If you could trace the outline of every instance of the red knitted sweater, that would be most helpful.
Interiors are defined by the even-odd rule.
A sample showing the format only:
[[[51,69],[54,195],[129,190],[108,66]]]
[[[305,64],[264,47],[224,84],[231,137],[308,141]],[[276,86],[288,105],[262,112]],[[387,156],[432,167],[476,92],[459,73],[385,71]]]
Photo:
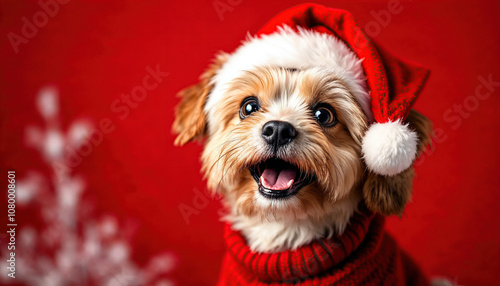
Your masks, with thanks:
[[[250,250],[243,236],[226,224],[225,233],[225,238],[227,249],[224,259],[218,285],[284,285],[288,284],[311,285],[429,285],[428,281],[416,265],[397,245],[391,236],[384,231],[384,218],[364,209],[355,214],[351,220],[346,230],[342,235],[328,239],[321,239],[292,251],[286,251],[275,253],[257,253]]]

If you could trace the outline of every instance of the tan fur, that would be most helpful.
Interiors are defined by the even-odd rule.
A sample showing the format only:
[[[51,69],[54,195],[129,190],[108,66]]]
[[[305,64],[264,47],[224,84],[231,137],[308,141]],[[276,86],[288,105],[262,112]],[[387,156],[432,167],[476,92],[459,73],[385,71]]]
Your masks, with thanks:
[[[204,73],[200,77],[200,82],[196,84],[181,90],[178,94],[182,99],[176,110],[176,116],[173,125],[173,131],[178,134],[174,142],[175,146],[181,146],[195,139],[200,139],[205,136],[207,126],[206,117],[203,110],[206,100],[213,86],[210,82],[211,79],[226,60],[227,54],[220,54]]]
[[[298,217],[320,217],[330,210],[336,201],[346,196],[359,182],[363,176],[363,164],[360,158],[360,138],[366,127],[366,119],[363,113],[343,84],[335,78],[329,78],[312,71],[294,72],[284,69],[259,69],[246,73],[243,77],[235,79],[216,113],[218,126],[214,126],[215,133],[207,139],[202,158],[203,168],[209,187],[222,193],[238,212],[248,216],[272,217],[277,218],[287,215]],[[316,175],[317,182],[301,189],[297,196],[299,203],[285,210],[277,207],[264,208],[255,202],[255,195],[257,187],[247,168],[271,156],[262,150],[260,131],[263,125],[270,120],[269,115],[277,103],[286,104],[287,99],[283,97],[294,93],[297,106],[290,103],[292,107],[280,109],[281,120],[292,119],[299,130],[301,137],[285,157],[289,161],[308,173]],[[321,128],[312,117],[310,109],[316,102],[328,102],[337,110],[340,123],[330,128]],[[258,97],[262,106],[260,111],[242,121],[239,117],[239,108],[243,99],[252,95]]]
[[[394,176],[383,176],[373,173],[368,173],[363,189],[364,199],[367,206],[374,211],[378,212],[385,215],[400,215],[402,214],[407,203],[410,201],[412,192],[412,182],[414,175],[413,167],[411,167],[406,170]]]
[[[312,224],[325,225],[325,218],[341,218],[341,222],[335,221],[337,231],[342,232],[362,196],[369,208],[385,215],[401,214],[411,197],[414,171],[412,167],[395,176],[386,177],[367,172],[360,153],[362,138],[368,127],[366,116],[343,82],[320,69],[294,70],[283,68],[256,68],[235,79],[229,84],[225,95],[213,110],[204,110],[204,105],[212,87],[211,79],[224,62],[226,56],[220,56],[201,78],[201,82],[180,92],[182,98],[173,127],[174,132],[179,134],[175,141],[175,145],[182,145],[194,139],[206,138],[202,159],[204,176],[210,189],[223,194],[223,202],[230,210],[229,220],[241,222],[241,217],[269,222],[290,221],[298,225],[306,221]],[[271,120],[281,120],[289,122],[297,129],[299,136],[277,155],[315,177],[316,181],[302,188],[292,199],[271,202],[259,196],[258,187],[248,168],[275,155],[269,153],[262,142],[261,133],[262,125]],[[420,139],[418,150],[420,154],[429,143],[432,130],[430,120],[413,109],[406,120],[412,129],[416,131]],[[335,109],[339,123],[332,127],[321,127],[313,118],[311,108],[318,103],[328,103]],[[249,95],[258,98],[262,109],[242,120],[239,116],[240,103]]]
[[[414,174],[414,169],[411,167],[406,170],[394,176],[383,176],[369,172],[363,188],[364,199],[367,206],[374,211],[378,212],[385,215],[402,215],[406,205],[411,199]],[[419,138],[418,151],[418,155],[422,154],[427,146],[431,144],[432,128],[432,123],[427,117],[412,109],[409,114],[406,120],[409,125],[417,134]]]
[[[422,154],[428,146],[432,146],[432,134],[433,136],[432,122],[425,116],[413,109],[411,109],[406,121],[413,130],[416,131],[419,138],[418,151],[418,157]]]

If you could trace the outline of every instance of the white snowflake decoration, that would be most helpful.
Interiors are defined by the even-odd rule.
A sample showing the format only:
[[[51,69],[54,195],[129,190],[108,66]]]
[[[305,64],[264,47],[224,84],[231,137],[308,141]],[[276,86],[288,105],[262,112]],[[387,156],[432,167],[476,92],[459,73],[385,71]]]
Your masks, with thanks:
[[[20,226],[17,235],[16,259],[17,271],[15,280],[7,276],[7,260],[10,253],[3,247],[0,266],[3,272],[0,278],[2,284],[23,282],[28,285],[46,286],[71,285],[93,285],[116,286],[141,285],[175,285],[170,279],[162,278],[175,267],[175,257],[171,251],[154,256],[145,267],[140,268],[130,259],[131,249],[128,238],[131,234],[125,226],[120,226],[117,217],[110,215],[96,219],[82,213],[82,207],[89,204],[82,200],[82,195],[85,190],[85,180],[80,176],[73,175],[71,171],[58,172],[54,167],[56,163],[69,166],[65,160],[67,149],[78,150],[91,134],[92,124],[82,120],[72,123],[66,135],[61,129],[57,89],[53,87],[44,87],[39,93],[36,104],[46,123],[46,130],[30,125],[25,130],[25,145],[38,149],[47,164],[53,171],[52,178],[46,178],[41,172],[29,171],[23,180],[17,181],[16,192],[18,206],[29,207],[39,207],[41,216],[44,223],[42,231],[38,232],[31,226]],[[78,227],[83,228],[83,235],[77,232]]]

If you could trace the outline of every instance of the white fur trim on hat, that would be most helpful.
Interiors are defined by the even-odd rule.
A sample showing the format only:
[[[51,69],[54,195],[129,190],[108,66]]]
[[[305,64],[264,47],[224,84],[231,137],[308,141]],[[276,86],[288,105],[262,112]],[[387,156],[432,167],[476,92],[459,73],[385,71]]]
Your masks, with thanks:
[[[361,60],[340,40],[331,35],[321,33],[300,28],[296,32],[287,26],[282,26],[278,31],[268,35],[262,35],[254,37],[250,37],[231,55],[212,79],[214,86],[205,106],[205,110],[211,119],[216,106],[226,95],[229,82],[242,75],[244,71],[250,71],[258,67],[278,67],[304,69],[316,67],[325,67],[345,83],[368,118],[369,123],[373,121],[373,117],[370,107],[370,98]]]
[[[375,123],[370,126],[363,139],[362,146],[362,150],[365,162],[369,169],[375,173],[382,175],[395,175],[409,168],[415,159],[417,152],[417,145],[418,139],[417,134],[408,128],[408,124],[403,124],[399,119],[398,121],[383,123]]]

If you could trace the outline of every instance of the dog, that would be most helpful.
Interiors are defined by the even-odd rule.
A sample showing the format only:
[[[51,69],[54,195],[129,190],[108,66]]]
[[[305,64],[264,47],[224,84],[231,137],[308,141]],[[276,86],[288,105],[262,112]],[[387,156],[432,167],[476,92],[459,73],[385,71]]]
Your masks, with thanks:
[[[290,9],[275,17],[254,37],[250,37],[232,54],[220,53],[202,76],[200,82],[181,91],[181,101],[177,108],[173,129],[178,135],[174,144],[183,145],[194,140],[203,140],[202,169],[209,188],[220,195],[227,211],[225,237],[228,249],[222,267],[219,285],[281,285],[289,283],[301,283],[309,285],[428,285],[428,281],[418,267],[383,229],[384,216],[401,215],[411,196],[414,173],[412,162],[431,143],[432,125],[429,119],[411,108],[428,76],[428,71],[421,66],[394,58],[370,39],[356,24],[348,12],[306,3]]]

